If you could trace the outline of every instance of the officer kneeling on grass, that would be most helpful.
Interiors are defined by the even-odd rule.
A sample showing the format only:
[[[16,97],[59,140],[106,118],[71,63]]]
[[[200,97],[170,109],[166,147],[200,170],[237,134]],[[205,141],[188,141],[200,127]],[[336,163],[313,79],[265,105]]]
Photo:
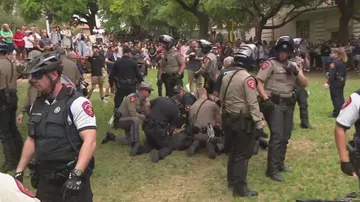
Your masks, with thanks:
[[[221,118],[220,107],[213,101],[208,99],[207,92],[205,88],[201,88],[197,90],[197,95],[198,99],[190,108],[190,116],[189,114],[190,123],[193,128],[193,135],[194,141],[191,146],[187,151],[187,155],[190,157],[194,155],[196,151],[200,146],[200,143],[204,143],[208,151],[208,158],[215,159],[218,152],[222,150],[223,146],[217,147],[217,144],[223,145],[223,141],[221,135]]]
[[[152,162],[156,163],[172,153],[173,148],[172,141],[171,137],[176,127],[179,122],[179,111],[177,105],[179,100],[176,95],[171,98],[160,97],[150,101],[147,107],[147,119],[143,123],[142,127],[145,134],[148,145],[148,151],[152,150],[151,153]]]
[[[102,145],[110,141],[114,141],[119,144],[124,145],[131,145],[130,156],[134,156],[142,153],[142,146],[140,142],[139,129],[140,121],[144,121],[145,119],[144,111],[146,102],[147,102],[152,90],[152,84],[147,81],[142,81],[138,88],[138,92],[131,94],[124,98],[119,108],[115,113],[114,123],[114,127],[124,129],[126,135],[122,137],[116,136],[110,132],[106,132],[106,137],[102,141]]]
[[[31,175],[32,186],[37,189],[36,197],[43,202],[84,201],[91,202],[93,196],[90,185],[90,177],[93,171],[95,162],[93,156],[96,146],[96,121],[94,112],[90,101],[83,97],[79,96],[73,88],[68,88],[59,81],[63,70],[62,63],[57,52],[49,52],[34,58],[28,63],[24,71],[25,74],[31,74],[31,83],[41,94],[35,101],[31,108],[29,117],[28,128],[29,133],[24,145],[21,159],[16,170],[15,178],[22,182],[24,171],[30,161],[35,157],[36,164],[31,168],[36,171]]]

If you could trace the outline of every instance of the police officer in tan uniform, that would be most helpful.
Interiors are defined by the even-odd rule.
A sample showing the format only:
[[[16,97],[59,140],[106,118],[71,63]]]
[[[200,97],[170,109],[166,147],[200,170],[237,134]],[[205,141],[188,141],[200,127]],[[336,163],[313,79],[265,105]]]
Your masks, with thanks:
[[[144,109],[145,111],[145,105],[148,101],[147,98],[149,97],[152,90],[152,84],[146,81],[142,81],[138,88],[138,92],[128,95],[123,101],[116,113],[116,117],[114,123],[115,128],[121,128],[125,130],[125,137],[120,137],[116,136],[110,132],[107,133],[105,138],[103,139],[102,144],[104,144],[110,141],[114,141],[119,144],[126,145],[131,145],[130,154],[132,157],[141,153],[141,146],[139,132],[139,127],[140,121],[145,121]]]
[[[59,52],[61,60],[62,60],[63,68],[64,66],[63,74],[66,75],[75,86],[76,88],[81,83],[79,83],[81,79],[81,75],[76,63],[71,60],[67,58],[65,49],[61,47],[60,47],[56,50]]]
[[[287,146],[289,140],[291,136],[293,121],[293,115],[295,103],[295,97],[294,90],[297,84],[302,87],[307,87],[308,83],[306,78],[296,63],[288,60],[294,52],[294,42],[292,38],[288,36],[281,36],[275,44],[276,58],[271,58],[262,64],[257,76],[258,82],[259,80],[258,91],[260,96],[266,106],[273,106],[271,110],[267,110],[264,113],[265,118],[270,128],[271,133],[268,152],[268,162],[266,174],[269,177],[273,180],[281,182],[285,180],[279,172],[292,172],[292,170],[288,168],[284,164]]]
[[[1,141],[5,158],[5,162],[0,169],[0,171],[5,173],[10,171],[16,169],[17,164],[20,159],[23,145],[22,137],[16,125],[16,115],[18,98],[17,95],[17,70],[14,64],[5,56],[8,51],[8,46],[5,44],[1,44],[0,47],[0,121],[0,136],[2,136]]]
[[[200,143],[205,143],[208,151],[208,157],[213,159],[217,156],[216,149],[216,143],[222,143],[222,139],[214,136],[212,136],[216,134],[211,134],[210,128],[216,128],[220,129],[221,125],[221,120],[220,107],[214,102],[208,99],[206,89],[202,88],[197,90],[197,94],[198,100],[190,107],[189,114],[189,121],[193,128],[194,133],[194,141],[190,147],[187,151],[187,156],[193,156],[198,148]]]
[[[253,64],[258,58],[256,45],[252,44],[248,44],[241,47],[234,56],[234,65],[239,67],[226,72],[226,73],[223,77],[220,92],[220,98],[222,109],[222,119],[223,127],[225,131],[225,135],[229,137],[232,144],[230,150],[228,162],[227,173],[228,186],[233,188],[233,196],[247,197],[259,195],[258,193],[249,189],[247,185],[247,177],[248,163],[253,154],[256,141],[256,135],[263,129],[264,125],[261,112],[260,112],[256,89],[256,79],[248,73]]]
[[[218,69],[217,58],[215,54],[211,52],[212,48],[212,43],[206,40],[202,39],[198,41],[198,42],[201,48],[202,53],[206,56],[203,59],[202,65],[199,71],[196,72],[195,75],[196,76],[200,74],[204,77],[204,86],[208,93],[211,94],[214,92],[215,85],[216,79],[219,73]]]
[[[174,94],[173,90],[176,85],[180,85],[183,86],[183,80],[182,82],[183,75],[186,65],[186,64],[182,56],[178,50],[174,47],[175,43],[175,39],[172,37],[168,35],[162,35],[159,37],[159,41],[161,44],[161,46],[164,50],[164,57],[160,60],[159,76],[158,80],[162,80],[165,85],[166,91],[166,96],[170,98],[174,96]]]

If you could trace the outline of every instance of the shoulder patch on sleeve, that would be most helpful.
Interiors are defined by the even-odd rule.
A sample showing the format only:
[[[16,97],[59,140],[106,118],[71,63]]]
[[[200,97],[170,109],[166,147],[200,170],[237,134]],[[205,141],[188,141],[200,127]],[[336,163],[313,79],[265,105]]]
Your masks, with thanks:
[[[255,89],[256,87],[255,80],[252,78],[250,78],[247,82],[248,87],[252,89]]]
[[[134,103],[136,100],[137,99],[135,95],[133,97],[132,95],[129,99],[131,103]]]
[[[330,68],[334,68],[335,67],[335,63],[331,63],[330,66]]]
[[[203,60],[204,63],[206,63],[210,61],[210,58],[208,57],[204,57]]]
[[[344,109],[351,104],[352,100],[350,96],[347,101],[343,104],[342,109]]]
[[[269,62],[266,61],[261,64],[261,69],[266,69],[270,66]]]
[[[82,107],[85,113],[90,116],[93,117],[94,117],[94,113],[93,108],[90,102],[89,101],[85,101],[82,105]]]
[[[14,179],[19,190],[26,195],[32,198],[35,198],[35,194],[34,194],[29,190],[24,187],[22,183],[15,179]]]

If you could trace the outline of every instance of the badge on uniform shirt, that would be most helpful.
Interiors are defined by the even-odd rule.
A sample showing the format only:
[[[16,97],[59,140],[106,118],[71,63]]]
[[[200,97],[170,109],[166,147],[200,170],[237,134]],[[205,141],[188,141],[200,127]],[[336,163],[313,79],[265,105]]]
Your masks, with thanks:
[[[85,113],[90,116],[93,117],[94,117],[94,113],[93,108],[90,102],[89,101],[85,101],[82,105],[82,107]]]
[[[269,62],[265,61],[267,62],[263,62],[261,65],[261,69],[265,70],[267,68],[270,66]]]
[[[136,101],[136,96],[131,96],[130,98],[130,102],[133,103]]]
[[[210,58],[206,57],[204,57],[203,62],[206,63],[210,61]]]
[[[60,107],[56,107],[54,110],[54,114],[55,112],[56,114],[60,112],[61,108]]]
[[[331,63],[330,66],[330,68],[334,68],[335,67],[335,63]]]
[[[253,79],[249,79],[247,82],[248,87],[254,90],[255,88],[255,80]]]
[[[35,194],[34,194],[29,190],[24,187],[22,183],[15,179],[16,184],[19,190],[26,195],[32,198],[35,198]]]
[[[343,104],[342,109],[344,109],[351,104],[352,100],[350,96],[347,101]]]

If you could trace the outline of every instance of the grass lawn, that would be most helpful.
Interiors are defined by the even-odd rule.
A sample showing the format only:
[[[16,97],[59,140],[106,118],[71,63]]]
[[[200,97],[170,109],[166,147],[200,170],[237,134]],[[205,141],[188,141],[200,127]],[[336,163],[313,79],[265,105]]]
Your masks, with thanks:
[[[205,152],[198,154],[191,158],[187,157],[185,152],[175,151],[166,159],[156,164],[151,163],[149,155],[143,155],[135,157],[129,157],[129,148],[111,143],[104,145],[99,144],[108,128],[107,123],[112,113],[113,105],[112,97],[110,102],[106,104],[101,104],[98,92],[94,92],[92,98],[98,125],[96,159],[96,168],[92,178],[92,187],[94,194],[94,201],[101,202],[144,201],[148,202],[169,201],[202,201],[207,202],[216,201],[234,201],[231,191],[227,189],[226,174],[227,156],[222,155],[213,160],[207,158]],[[275,182],[265,177],[267,151],[262,151],[250,160],[248,182],[251,188],[259,192],[259,197],[252,199],[239,199],[235,201],[292,201],[298,198],[318,198],[329,199],[340,198],[349,192],[358,191],[359,187],[357,178],[344,176],[341,171],[338,156],[335,148],[333,131],[335,124],[335,120],[326,117],[333,110],[328,90],[324,90],[322,86],[326,80],[323,73],[311,73],[308,77],[310,82],[309,87],[310,92],[309,103],[310,122],[315,128],[311,130],[300,129],[298,107],[295,113],[295,121],[297,128],[293,133],[289,146],[286,164],[294,169],[294,174],[283,174],[287,182],[281,183]],[[359,88],[359,75],[350,75],[345,90],[345,98]],[[19,86],[19,106],[23,104],[25,93],[26,83]],[[156,72],[152,70],[149,73],[149,79],[153,84],[155,90],[156,88]],[[27,134],[26,123],[18,127],[25,138]],[[24,178],[24,182],[27,187],[31,187],[28,178]],[[348,139],[352,137],[354,129],[348,132]],[[158,96],[156,90],[152,95],[152,97]],[[123,134],[120,129],[115,134]],[[0,154],[0,163],[4,155]]]

